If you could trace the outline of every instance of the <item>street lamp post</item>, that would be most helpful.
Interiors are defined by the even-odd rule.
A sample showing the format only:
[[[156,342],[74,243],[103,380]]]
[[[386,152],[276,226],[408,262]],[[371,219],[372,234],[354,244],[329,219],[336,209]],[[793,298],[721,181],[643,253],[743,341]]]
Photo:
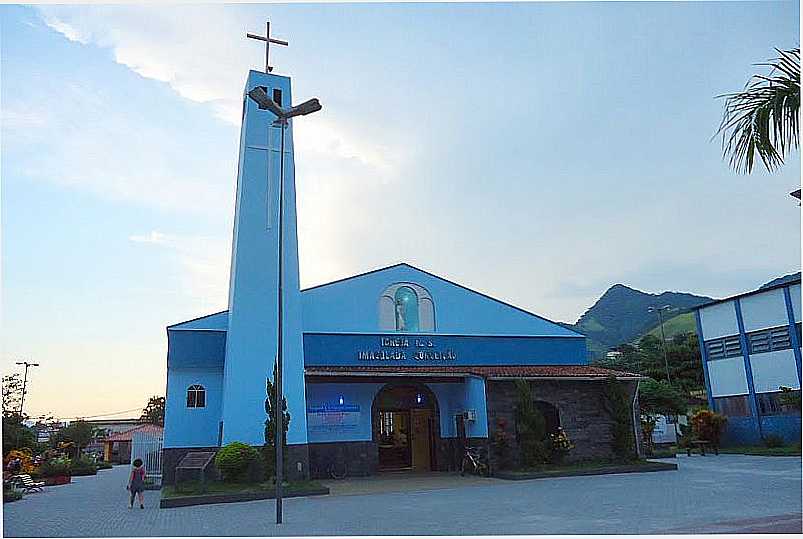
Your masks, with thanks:
[[[23,383],[22,394],[20,402],[19,411],[18,411],[20,422],[24,421],[23,420],[23,413],[24,401],[27,390],[27,381],[28,371],[29,367],[37,367],[40,365],[37,363],[30,363],[26,361],[21,362],[16,362],[17,365],[23,365],[25,366]],[[19,428],[17,431],[17,446],[20,442],[20,437],[21,431]]]
[[[30,363],[26,361],[21,362],[16,362],[17,365],[25,365],[24,376],[22,394],[19,409],[19,415],[22,416],[25,396],[27,391],[27,381],[28,371],[29,367],[37,367],[40,365],[37,363]]]
[[[278,236],[278,297],[276,374],[274,382],[274,386],[276,393],[276,426],[275,433],[276,455],[276,524],[282,524],[283,470],[283,446],[284,442],[282,372],[282,356],[283,334],[282,328],[283,314],[283,212],[285,133],[289,119],[296,116],[306,115],[319,111],[322,107],[316,97],[296,106],[285,109],[274,102],[262,87],[257,87],[248,92],[249,98],[256,102],[260,110],[268,110],[277,117],[271,125],[281,128],[280,157]]]
[[[667,381],[671,386],[670,370],[669,370],[665,336],[664,329],[662,311],[671,309],[671,305],[665,305],[657,308],[653,307],[649,307],[647,312],[657,312],[659,317],[661,334],[661,338],[662,350],[664,358]]]
[[[671,387],[672,385],[668,363],[666,344],[663,321],[663,311],[672,309],[670,305],[666,305],[657,308],[653,307],[649,307],[647,312],[657,312],[659,317],[661,336],[661,344],[664,358],[667,381]],[[679,416],[675,413],[674,422],[675,437],[678,437],[678,428]]]

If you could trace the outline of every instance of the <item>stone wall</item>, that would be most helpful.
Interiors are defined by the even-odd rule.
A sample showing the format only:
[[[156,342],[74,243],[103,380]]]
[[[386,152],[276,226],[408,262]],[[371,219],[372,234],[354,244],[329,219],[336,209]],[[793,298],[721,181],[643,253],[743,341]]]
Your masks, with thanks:
[[[310,477],[314,479],[329,479],[329,465],[339,459],[345,459],[347,466],[347,475],[353,477],[361,477],[377,474],[379,465],[378,450],[377,442],[369,441],[357,441],[353,442],[333,442],[309,444]],[[458,471],[463,455],[462,444],[455,438],[442,438],[438,437],[435,442],[433,471]],[[471,446],[482,446],[487,448],[488,438],[471,438],[466,442]]]
[[[561,426],[575,446],[565,459],[569,462],[596,459],[612,458],[612,427],[613,421],[602,406],[603,390],[603,381],[589,380],[535,380],[530,382],[533,399],[550,403],[558,409]],[[517,396],[513,380],[488,380],[486,384],[486,392],[489,428],[489,435],[492,440],[499,419],[505,419],[507,432],[511,433],[512,446],[510,452],[512,465],[517,465],[518,447],[515,438],[515,412]],[[495,455],[492,448],[491,453],[491,465],[494,470],[500,465],[499,455]],[[632,401],[636,386],[636,382],[624,382]]]
[[[340,442],[318,443],[309,444],[309,454],[310,476],[314,479],[329,479],[329,466],[341,459],[345,459],[348,476],[365,476],[375,474],[378,466],[378,445],[372,441],[356,441],[352,442]]]

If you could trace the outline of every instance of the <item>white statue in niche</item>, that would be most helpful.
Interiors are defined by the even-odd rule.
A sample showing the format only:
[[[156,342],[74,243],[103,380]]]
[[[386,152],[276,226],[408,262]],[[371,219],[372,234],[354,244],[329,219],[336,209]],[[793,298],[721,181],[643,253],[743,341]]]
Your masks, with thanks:
[[[402,301],[398,300],[395,302],[396,322],[396,329],[399,331],[405,331],[406,327],[404,308]]]

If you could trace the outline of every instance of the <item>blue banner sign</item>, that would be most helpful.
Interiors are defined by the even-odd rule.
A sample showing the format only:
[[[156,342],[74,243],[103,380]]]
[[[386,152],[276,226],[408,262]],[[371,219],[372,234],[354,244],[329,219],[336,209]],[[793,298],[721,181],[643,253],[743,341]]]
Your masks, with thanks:
[[[304,333],[304,366],[351,365],[398,365],[403,366],[426,365],[582,365],[587,363],[585,337],[563,336],[494,336],[362,334]]]
[[[334,431],[355,428],[360,424],[361,414],[360,405],[325,405],[321,406],[312,406],[307,408],[307,427],[312,431]]]

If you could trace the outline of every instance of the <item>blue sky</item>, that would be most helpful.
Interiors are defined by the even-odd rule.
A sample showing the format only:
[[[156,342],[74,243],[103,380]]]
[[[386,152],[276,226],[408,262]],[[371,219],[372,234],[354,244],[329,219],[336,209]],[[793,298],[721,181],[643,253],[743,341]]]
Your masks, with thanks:
[[[271,53],[276,71],[292,75],[296,100],[319,96],[325,110],[296,124],[301,282],[307,287],[403,260],[555,320],[575,321],[611,284],[621,283],[650,292],[677,290],[719,297],[746,290],[800,268],[800,209],[786,194],[799,184],[800,162],[796,152],[780,173],[736,176],[721,159],[719,139],[712,140],[723,106],[714,96],[741,88],[760,62],[775,55],[773,49],[799,46],[799,10],[797,2],[660,3],[394,4],[139,6],[2,6],[2,82],[2,243],[3,373],[24,357],[39,362],[28,399],[29,413],[86,416],[141,407],[150,395],[165,392],[165,325],[226,308],[241,91],[248,69],[261,67],[264,51],[243,33],[262,32],[269,17],[275,35],[290,40],[290,47]]]

